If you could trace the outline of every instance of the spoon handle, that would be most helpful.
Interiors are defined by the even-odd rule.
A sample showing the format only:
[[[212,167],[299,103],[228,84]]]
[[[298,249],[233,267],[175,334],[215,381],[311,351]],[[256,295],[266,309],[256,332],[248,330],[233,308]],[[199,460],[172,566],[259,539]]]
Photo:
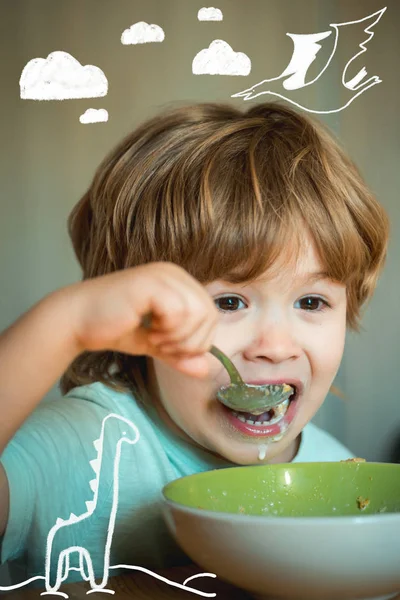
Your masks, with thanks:
[[[220,350],[216,346],[212,345],[209,352],[219,360],[228,372],[232,384],[243,385],[243,381],[239,373],[236,368],[228,357]],[[151,328],[152,317],[151,313],[147,313],[142,319],[141,326],[147,329]]]
[[[244,383],[239,373],[236,368],[228,357],[220,350],[216,346],[212,345],[209,351],[214,356],[220,361],[227,371],[230,377],[231,383],[238,385],[243,385]]]

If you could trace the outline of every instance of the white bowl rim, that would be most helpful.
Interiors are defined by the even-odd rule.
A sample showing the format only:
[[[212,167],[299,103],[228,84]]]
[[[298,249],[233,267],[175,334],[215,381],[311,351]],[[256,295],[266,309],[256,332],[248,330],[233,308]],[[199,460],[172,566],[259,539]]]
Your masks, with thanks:
[[[169,505],[170,507],[197,517],[202,516],[209,520],[230,522],[234,521],[239,524],[248,523],[256,524],[260,525],[261,521],[266,525],[277,524],[281,526],[302,526],[313,527],[322,526],[335,527],[338,525],[352,525],[361,526],[370,525],[374,526],[389,525],[400,525],[400,512],[361,515],[357,516],[352,515],[336,516],[293,516],[295,517],[283,516],[248,515],[190,507],[170,499],[166,498],[163,491],[163,510],[167,510],[165,505]]]

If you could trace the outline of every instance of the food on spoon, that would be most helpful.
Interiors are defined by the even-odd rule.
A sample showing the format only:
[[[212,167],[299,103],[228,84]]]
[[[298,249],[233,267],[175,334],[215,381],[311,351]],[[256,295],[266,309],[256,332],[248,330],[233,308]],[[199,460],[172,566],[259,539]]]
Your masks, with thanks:
[[[341,462],[367,462],[366,459],[356,457],[358,458],[351,458],[344,460],[339,461]]]
[[[296,395],[296,387],[285,383],[283,384],[253,385],[251,384],[230,384],[227,386],[222,386],[217,393],[217,398],[230,409],[253,414],[254,415],[260,415],[282,404],[292,396]]]

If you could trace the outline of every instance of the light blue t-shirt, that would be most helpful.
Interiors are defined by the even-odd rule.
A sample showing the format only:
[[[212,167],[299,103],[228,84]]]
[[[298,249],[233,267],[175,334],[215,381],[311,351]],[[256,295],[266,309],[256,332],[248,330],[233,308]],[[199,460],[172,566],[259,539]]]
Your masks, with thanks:
[[[212,469],[232,467],[232,463],[191,445],[170,431],[159,418],[153,407],[144,407],[129,393],[117,392],[99,382],[73,389],[60,400],[44,403],[33,412],[6,447],[0,459],[8,477],[10,492],[10,512],[1,550],[1,563],[9,561],[13,584],[44,573],[47,548],[52,585],[56,580],[57,569],[62,563],[63,552],[76,546],[86,549],[90,556],[96,578],[103,578],[105,551],[108,547],[109,565],[136,565],[153,570],[185,564],[189,561],[171,537],[162,518],[160,507],[162,487],[176,478]],[[293,462],[337,461],[355,456],[328,433],[309,423],[303,430],[300,448]],[[79,553],[69,553],[69,567],[79,567]],[[70,570],[66,583],[83,579],[77,570]],[[110,568],[109,576],[117,575],[119,571]]]

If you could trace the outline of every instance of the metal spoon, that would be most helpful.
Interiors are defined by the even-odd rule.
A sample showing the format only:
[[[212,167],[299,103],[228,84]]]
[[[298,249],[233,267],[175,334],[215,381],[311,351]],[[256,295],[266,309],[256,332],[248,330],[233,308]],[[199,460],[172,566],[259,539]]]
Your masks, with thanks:
[[[212,345],[209,352],[219,360],[228,372],[231,382],[229,385],[221,387],[217,393],[217,398],[230,409],[246,412],[250,412],[257,415],[261,414],[265,412],[289,398],[294,392],[293,387],[287,384],[269,384],[263,385],[245,384],[236,368],[228,357],[220,350],[216,346]],[[151,314],[146,314],[143,318],[141,323],[143,327],[147,329],[151,327]]]
[[[249,412],[258,415],[263,413],[286,400],[294,393],[294,389],[288,384],[270,384],[262,385],[248,384],[244,382],[236,368],[227,356],[223,352],[213,345],[209,351],[212,354],[222,363],[230,376],[231,384],[227,386],[222,386],[217,393],[218,399],[228,407],[234,410]]]

